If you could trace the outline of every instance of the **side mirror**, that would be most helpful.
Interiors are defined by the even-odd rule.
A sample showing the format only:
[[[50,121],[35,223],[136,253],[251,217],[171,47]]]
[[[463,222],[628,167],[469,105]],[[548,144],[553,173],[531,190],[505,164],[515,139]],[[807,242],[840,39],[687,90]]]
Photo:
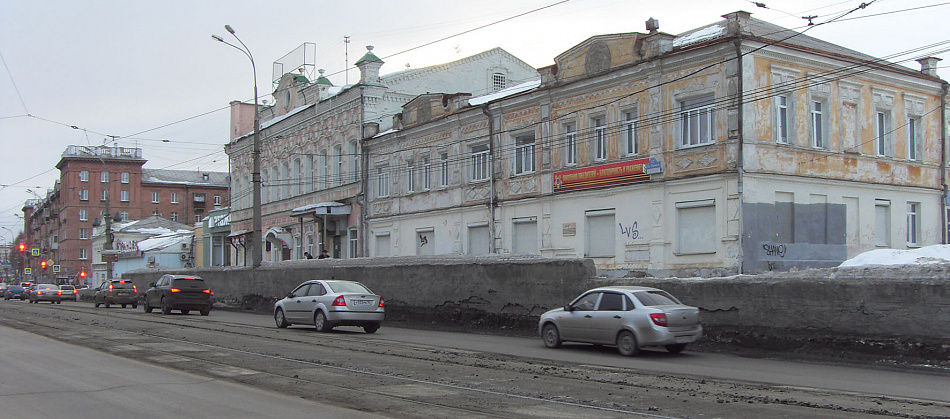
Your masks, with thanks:
[[[149,283],[149,287],[155,287],[155,283],[153,282],[154,283]]]
[[[290,293],[286,294],[285,298],[294,298],[295,296],[293,292],[288,292]]]
[[[571,305],[569,304],[564,306],[564,311],[570,312],[574,311],[574,307]]]

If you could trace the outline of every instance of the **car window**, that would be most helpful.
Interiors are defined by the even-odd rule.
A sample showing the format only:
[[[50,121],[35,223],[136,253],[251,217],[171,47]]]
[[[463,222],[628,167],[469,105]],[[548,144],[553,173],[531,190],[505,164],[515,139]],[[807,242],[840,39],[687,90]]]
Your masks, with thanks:
[[[60,287],[60,289],[65,290],[73,290],[75,289],[74,286],[68,285],[64,285]]]
[[[626,295],[623,296],[624,299],[625,309],[627,311],[635,309],[635,306],[632,300]]]
[[[582,297],[575,301],[572,305],[576,310],[585,311],[589,311],[594,310],[597,301],[602,293],[596,292],[593,293],[590,293]]]
[[[129,289],[133,288],[133,283],[124,281],[122,282],[117,281],[112,283],[113,287],[113,289]]]
[[[598,307],[598,311],[623,311],[623,299],[622,295],[614,293],[603,293],[600,303]]]
[[[634,294],[641,303],[646,306],[673,305],[681,304],[671,295],[663,291],[656,290],[658,291],[647,291],[639,292]]]
[[[308,284],[303,284],[294,290],[293,293],[294,297],[302,297],[308,295],[308,291],[312,285]]]
[[[326,292],[325,288],[322,284],[318,283],[313,283],[311,286],[309,291],[307,295],[310,296],[321,296],[326,294]]]
[[[361,284],[353,282],[343,281],[327,281],[327,284],[331,291],[335,293],[372,293],[370,290]]]

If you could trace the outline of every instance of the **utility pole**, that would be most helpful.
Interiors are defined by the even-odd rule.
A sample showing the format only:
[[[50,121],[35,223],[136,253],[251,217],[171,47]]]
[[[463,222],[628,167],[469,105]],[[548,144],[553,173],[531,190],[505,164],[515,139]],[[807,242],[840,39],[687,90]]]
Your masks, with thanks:
[[[345,79],[345,85],[348,85],[348,46],[350,42],[350,37],[348,36],[344,36],[345,52],[345,63],[344,67]]]

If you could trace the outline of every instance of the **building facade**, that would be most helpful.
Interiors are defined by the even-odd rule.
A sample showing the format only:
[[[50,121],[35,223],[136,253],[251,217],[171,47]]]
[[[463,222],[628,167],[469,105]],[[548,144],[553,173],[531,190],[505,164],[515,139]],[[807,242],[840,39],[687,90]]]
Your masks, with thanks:
[[[460,91],[484,94],[524,80],[538,77],[536,69],[498,48],[442,65],[408,70],[381,76],[380,69],[384,63],[368,46],[366,54],[354,64],[360,69],[360,81],[354,85],[335,86],[322,75],[312,82],[300,74],[284,74],[273,95],[275,104],[261,108],[261,155],[263,260],[273,262],[305,258],[304,253],[315,255],[326,249],[333,258],[352,258],[366,255],[363,236],[365,178],[362,139],[390,128],[393,115],[401,111],[401,106],[420,94],[430,91]],[[238,252],[233,259],[236,265],[250,264],[246,252],[252,226],[253,106],[232,101],[232,140],[226,148],[231,160],[232,173],[231,240]]]
[[[367,238],[371,256],[462,254],[530,255],[591,258],[603,271],[639,271],[662,275],[720,275],[836,265],[857,253],[881,247],[904,249],[946,242],[946,83],[937,77],[934,58],[920,59],[920,71],[890,63],[755,19],[745,12],[734,12],[721,20],[677,36],[659,32],[635,33],[595,36],[555,57],[555,65],[540,69],[541,81],[483,97],[449,94],[422,94],[405,105],[392,130],[364,142],[370,180]]]
[[[76,145],[67,147],[56,167],[60,170],[60,179],[46,194],[24,204],[24,236],[30,246],[40,249],[40,256],[32,259],[45,260],[60,267],[59,277],[73,278],[81,272],[91,273],[93,262],[99,260],[91,243],[96,227],[109,225],[116,220],[138,220],[154,214],[185,224],[192,224],[201,220],[216,205],[227,206],[229,198],[229,173],[180,170],[158,170],[142,168],[146,162],[139,148]]]

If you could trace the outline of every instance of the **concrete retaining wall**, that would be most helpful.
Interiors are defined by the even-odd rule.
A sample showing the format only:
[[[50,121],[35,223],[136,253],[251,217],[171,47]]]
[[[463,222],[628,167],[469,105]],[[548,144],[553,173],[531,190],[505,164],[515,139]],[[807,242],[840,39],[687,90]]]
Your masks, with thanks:
[[[688,304],[701,307],[708,340],[746,343],[752,346],[788,347],[789,343],[821,345],[852,345],[858,340],[872,346],[901,345],[950,353],[950,265],[929,265],[913,268],[839,268],[710,279],[598,278],[591,260],[436,257],[405,257],[397,258],[293,261],[251,269],[211,268],[195,270],[139,270],[122,275],[144,290],[164,273],[198,274],[211,283],[218,305],[270,312],[273,303],[306,279],[324,278],[358,280],[386,298],[388,319],[417,325],[475,331],[506,331],[513,334],[535,334],[538,315],[549,309],[561,306],[588,288],[611,284],[643,285],[664,288]]]

